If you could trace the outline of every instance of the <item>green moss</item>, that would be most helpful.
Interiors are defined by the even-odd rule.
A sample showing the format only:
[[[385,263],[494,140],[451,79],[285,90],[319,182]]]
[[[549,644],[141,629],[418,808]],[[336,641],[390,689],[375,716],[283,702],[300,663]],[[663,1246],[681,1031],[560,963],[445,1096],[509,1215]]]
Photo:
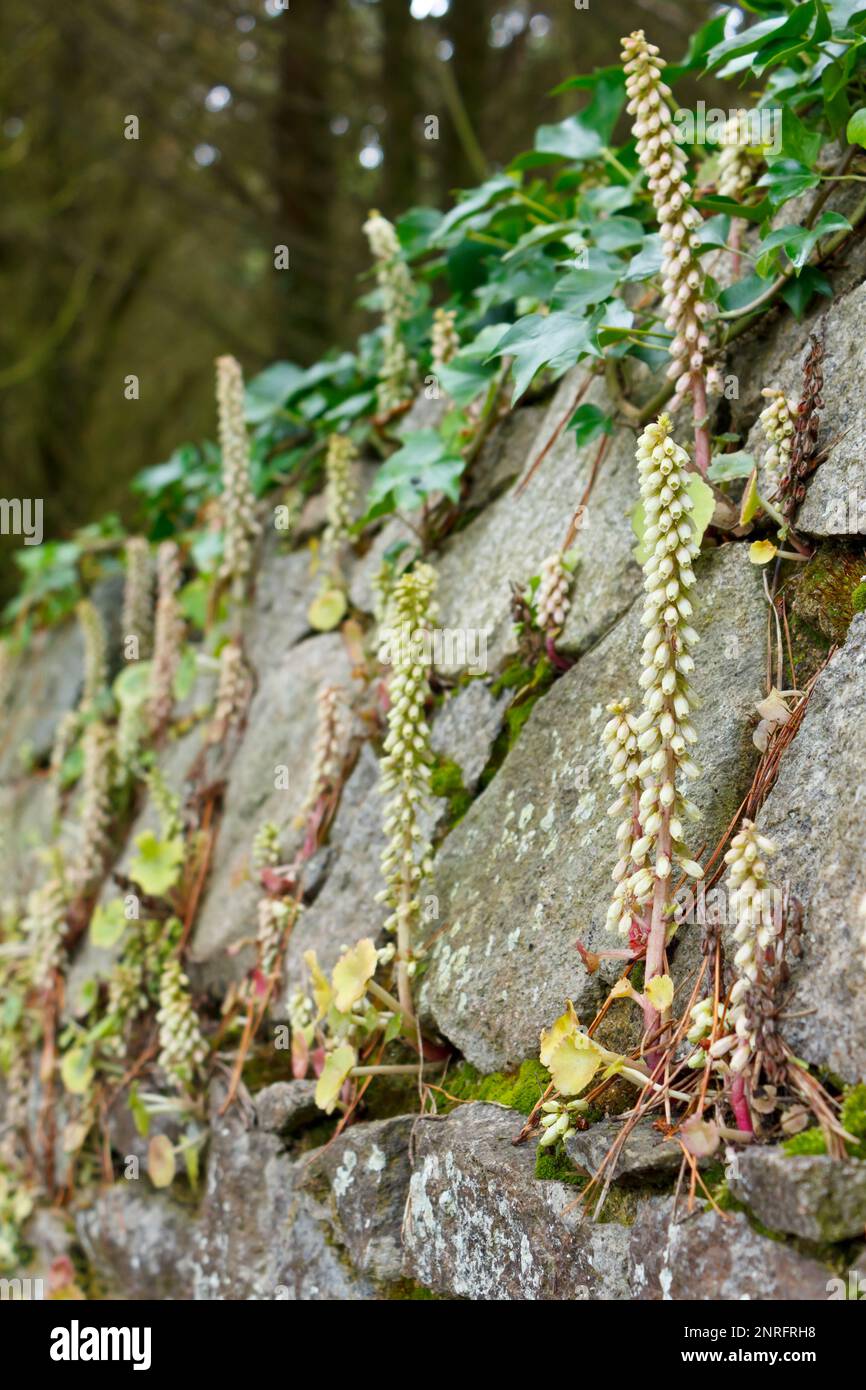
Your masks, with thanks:
[[[851,1134],[859,1138],[866,1138],[866,1084],[862,1083],[851,1088],[846,1092],[841,1109],[841,1120],[844,1128]]]
[[[448,804],[447,825],[449,829],[458,823],[468,811],[473,799],[472,794],[464,787],[462,770],[456,762],[443,758],[438,758],[434,763],[431,770],[430,789],[433,795],[447,800]]]
[[[859,588],[863,570],[862,556],[835,542],[822,544],[809,564],[798,568],[798,572],[785,587],[790,611],[798,638],[812,641],[826,648],[830,643],[843,643],[855,611],[854,593]]]
[[[558,1144],[546,1149],[536,1147],[535,1175],[537,1179],[547,1181],[558,1181],[581,1187],[585,1186],[588,1179],[576,1171],[562,1145]]]
[[[783,1146],[784,1151],[790,1156],[805,1155],[818,1155],[826,1153],[826,1143],[821,1128],[814,1127],[805,1130],[784,1141]]]
[[[447,1076],[443,1084],[444,1089],[458,1100],[475,1100],[500,1103],[525,1115],[529,1114],[543,1094],[550,1082],[550,1076],[546,1069],[535,1059],[526,1059],[515,1074],[495,1073],[484,1076],[468,1063],[463,1063]]]

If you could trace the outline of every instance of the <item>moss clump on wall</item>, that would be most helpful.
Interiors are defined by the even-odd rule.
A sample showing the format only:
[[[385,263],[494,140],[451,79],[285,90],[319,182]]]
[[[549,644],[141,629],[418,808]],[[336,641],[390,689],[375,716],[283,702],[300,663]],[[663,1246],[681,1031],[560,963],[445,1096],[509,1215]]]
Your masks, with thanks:
[[[810,562],[799,570],[785,586],[792,626],[796,660],[807,659],[809,645],[826,649],[831,643],[843,643],[855,612],[854,595],[859,586],[864,570],[864,556],[836,542],[822,544]],[[798,679],[803,679],[798,670]]]
[[[540,1180],[564,1182],[582,1188],[589,1181],[586,1176],[577,1172],[561,1145],[556,1145],[549,1149],[536,1148],[535,1177]]]
[[[443,1089],[458,1101],[482,1101],[499,1103],[528,1116],[550,1083],[549,1072],[536,1059],[526,1059],[516,1073],[495,1073],[484,1076],[468,1063],[462,1063],[452,1072],[448,1074],[442,1083]],[[453,1102],[445,1101],[441,1108],[446,1111],[453,1106]]]
[[[454,827],[464,816],[472,803],[473,797],[464,785],[462,770],[456,762],[441,757],[436,759],[431,769],[430,788],[432,795],[446,800],[448,804],[447,825],[449,829]]]
[[[859,1142],[847,1145],[849,1154],[856,1159],[866,1160],[866,1084],[861,1083],[846,1090],[841,1104],[840,1121],[844,1129]],[[784,1141],[783,1148],[788,1155],[823,1155],[827,1152],[823,1132],[817,1127],[812,1127]]]

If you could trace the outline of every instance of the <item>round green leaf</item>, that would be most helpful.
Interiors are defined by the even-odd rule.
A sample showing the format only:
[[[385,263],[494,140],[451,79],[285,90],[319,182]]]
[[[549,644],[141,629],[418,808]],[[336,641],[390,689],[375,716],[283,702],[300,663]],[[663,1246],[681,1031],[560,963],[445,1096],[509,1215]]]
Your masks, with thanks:
[[[866,148],[866,108],[860,108],[853,113],[848,122],[846,132],[848,141]]]
[[[330,588],[319,593],[310,606],[308,613],[308,621],[313,629],[320,632],[327,632],[333,630],[339,623],[345,614],[347,606],[345,595],[342,590],[335,588]]]
[[[171,1186],[176,1170],[176,1162],[173,1147],[167,1136],[163,1135],[156,1135],[148,1142],[147,1161],[148,1174],[154,1186],[158,1188],[165,1188]]]

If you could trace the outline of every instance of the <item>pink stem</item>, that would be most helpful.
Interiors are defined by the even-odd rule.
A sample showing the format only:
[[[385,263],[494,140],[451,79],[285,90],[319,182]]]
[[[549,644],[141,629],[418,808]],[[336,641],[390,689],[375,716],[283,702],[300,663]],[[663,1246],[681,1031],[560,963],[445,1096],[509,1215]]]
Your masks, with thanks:
[[[711,459],[711,452],[709,428],[707,421],[708,410],[705,377],[702,372],[695,372],[691,378],[691,386],[693,401],[695,463],[702,476],[706,477]]]
[[[737,1126],[740,1131],[750,1134],[754,1132],[750,1113],[745,1092],[745,1077],[740,1073],[733,1078],[730,1095],[731,1105],[737,1122]]]

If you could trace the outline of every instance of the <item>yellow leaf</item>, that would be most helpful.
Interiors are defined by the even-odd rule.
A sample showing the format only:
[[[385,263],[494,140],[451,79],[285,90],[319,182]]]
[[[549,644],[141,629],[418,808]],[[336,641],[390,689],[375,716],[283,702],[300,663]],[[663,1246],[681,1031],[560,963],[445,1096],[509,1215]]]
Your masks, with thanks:
[[[346,597],[342,590],[334,588],[330,588],[319,593],[310,606],[308,613],[308,620],[312,628],[321,632],[332,631],[339,623],[347,609]]]
[[[327,1114],[332,1113],[344,1083],[349,1073],[356,1063],[356,1054],[352,1047],[345,1043],[340,1045],[328,1056],[318,1081],[315,1096],[315,1104]]]
[[[342,1013],[349,1012],[354,1004],[364,996],[368,982],[375,972],[378,961],[375,945],[370,938],[364,938],[353,947],[345,951],[338,961],[332,973],[335,1008]]]
[[[310,973],[312,984],[312,992],[318,1010],[317,1019],[322,1018],[329,1010],[333,1001],[333,991],[329,982],[319,966],[315,950],[310,950],[304,953],[304,960]]]
[[[571,1096],[579,1094],[588,1084],[601,1064],[603,1059],[600,1050],[586,1034],[578,1032],[572,1037],[565,1037],[551,1055],[548,1065],[554,1085],[562,1094]]]
[[[656,976],[645,985],[644,993],[651,1004],[658,1012],[663,1013],[669,1008],[673,1000],[674,988],[671,978],[667,975]]]
[[[757,489],[757,469],[754,469],[743,492],[739,517],[740,525],[747,525],[760,509],[760,500]]]
[[[749,548],[749,558],[751,563],[757,565],[764,565],[774,558],[777,553],[777,548],[770,540],[754,541]]]
[[[572,1001],[568,999],[565,1013],[556,1020],[549,1030],[543,1031],[540,1036],[540,1060],[543,1066],[549,1066],[549,1060],[558,1048],[562,1041],[573,1036],[578,1030],[578,1021]]]
[[[169,1187],[174,1179],[176,1168],[175,1154],[171,1142],[166,1135],[157,1135],[149,1140],[147,1155],[147,1168],[150,1179],[154,1186],[158,1188]]]
[[[633,988],[628,980],[624,978],[620,978],[615,983],[611,989],[609,997],[613,999],[631,996],[634,992]]]

